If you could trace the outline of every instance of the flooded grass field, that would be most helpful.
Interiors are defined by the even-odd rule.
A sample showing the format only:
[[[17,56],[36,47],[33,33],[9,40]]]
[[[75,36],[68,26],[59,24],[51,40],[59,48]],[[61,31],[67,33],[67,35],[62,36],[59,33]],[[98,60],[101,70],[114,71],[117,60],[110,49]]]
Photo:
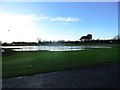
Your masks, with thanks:
[[[41,50],[54,51],[72,51],[79,50],[83,50],[91,48],[112,48],[109,46],[110,47],[106,46],[6,46],[2,47],[3,49],[4,52],[4,49],[8,48],[13,50],[16,51],[37,51]]]
[[[69,70],[75,69],[83,67],[95,66],[98,65],[111,63],[115,63],[119,62],[118,53],[118,51],[120,48],[90,48],[85,50],[67,51],[48,51],[44,50],[34,51],[21,51],[23,52],[9,50],[9,52],[3,52],[2,62],[3,70],[3,78],[13,77],[16,76],[27,75],[31,75],[39,73],[43,73],[56,71]]]

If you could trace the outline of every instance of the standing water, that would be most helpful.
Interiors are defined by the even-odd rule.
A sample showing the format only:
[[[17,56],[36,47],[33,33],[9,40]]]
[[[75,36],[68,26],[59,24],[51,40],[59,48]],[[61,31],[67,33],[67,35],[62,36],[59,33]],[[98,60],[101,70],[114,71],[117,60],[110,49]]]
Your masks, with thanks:
[[[10,48],[15,51],[37,51],[42,50],[55,51],[71,51],[80,50],[84,50],[88,48],[112,48],[110,47],[96,46],[4,46],[1,48],[5,49],[3,48]]]

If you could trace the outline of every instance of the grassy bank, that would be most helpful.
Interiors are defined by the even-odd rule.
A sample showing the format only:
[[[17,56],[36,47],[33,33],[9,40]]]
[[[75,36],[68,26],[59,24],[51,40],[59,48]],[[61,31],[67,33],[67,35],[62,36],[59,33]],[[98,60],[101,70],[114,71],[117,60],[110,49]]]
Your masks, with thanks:
[[[11,77],[15,76],[26,75],[32,75],[38,73],[42,73],[54,71],[65,70],[77,69],[78,68],[91,66],[105,64],[110,63],[114,63],[118,62],[119,58],[118,57],[118,49],[120,50],[120,48],[107,48],[109,49],[91,49],[78,51],[74,51],[58,52],[53,51],[53,52],[48,51],[44,51],[28,52],[12,52],[4,53],[2,58],[3,72],[3,78]]]

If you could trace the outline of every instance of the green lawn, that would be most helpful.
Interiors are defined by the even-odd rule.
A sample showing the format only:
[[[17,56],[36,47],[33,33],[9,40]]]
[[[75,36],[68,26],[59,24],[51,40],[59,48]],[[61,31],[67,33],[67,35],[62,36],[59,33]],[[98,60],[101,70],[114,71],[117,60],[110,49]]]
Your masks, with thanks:
[[[94,43],[96,44],[92,43],[84,43],[76,44],[68,43],[63,45],[68,46],[104,46],[116,48],[116,47],[119,48],[120,48],[120,44],[118,42],[117,44],[111,43]]]
[[[91,49],[76,51],[68,51],[60,52],[56,51],[51,52],[49,51],[45,51],[27,52],[12,52],[4,53],[2,59],[2,65],[3,69],[2,74],[3,72],[3,78],[14,77],[12,76],[28,75],[32,75],[38,73],[42,73],[54,71],[67,70],[77,69],[78,68],[91,66],[112,63],[117,63],[119,59],[118,56],[118,50],[120,50],[120,48],[110,48],[106,49]]]

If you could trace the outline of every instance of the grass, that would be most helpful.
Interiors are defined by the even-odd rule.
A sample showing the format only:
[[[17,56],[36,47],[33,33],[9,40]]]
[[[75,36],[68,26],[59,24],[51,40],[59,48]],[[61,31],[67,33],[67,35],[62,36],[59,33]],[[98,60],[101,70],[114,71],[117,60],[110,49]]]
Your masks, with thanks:
[[[120,48],[120,44],[118,42],[117,44],[113,43],[94,43],[96,44],[92,43],[84,43],[76,44],[68,43],[63,45],[68,46],[104,46],[116,48],[116,47],[119,48]]]
[[[104,49],[90,49],[78,51],[70,51],[58,52],[52,51],[54,52],[46,51],[22,52],[14,52],[10,51],[6,53],[3,53],[2,61],[3,71],[2,69],[3,77],[3,78],[7,78],[16,76],[25,75],[31,75],[39,73],[43,73],[55,71],[66,70],[70,70],[79,68],[84,67],[94,66],[98,65],[111,63],[115,63],[119,62],[118,53],[119,55],[118,50],[120,50],[120,48],[108,48]]]

